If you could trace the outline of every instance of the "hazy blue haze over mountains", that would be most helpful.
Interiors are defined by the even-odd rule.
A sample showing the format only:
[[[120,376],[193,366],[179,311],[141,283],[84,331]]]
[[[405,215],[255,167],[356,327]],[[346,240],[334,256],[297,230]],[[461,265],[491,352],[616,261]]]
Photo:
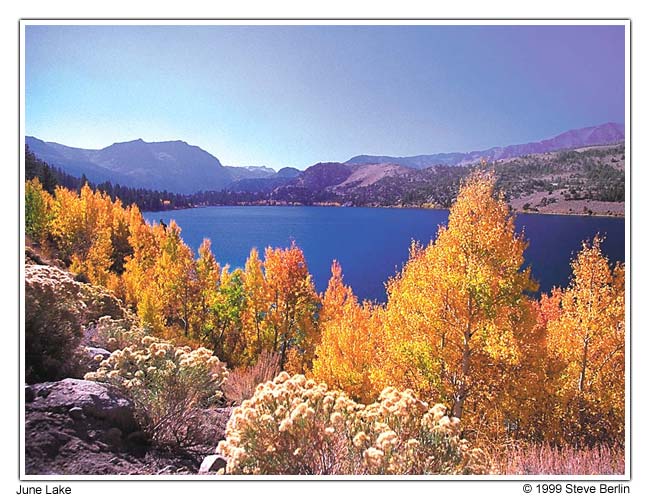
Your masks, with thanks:
[[[88,150],[69,147],[54,143],[47,143],[35,138],[27,137],[27,144],[36,156],[50,164],[61,168],[70,174],[77,176],[84,174],[93,182],[109,181],[128,186],[171,191],[181,193],[190,193],[207,189],[220,189],[231,183],[233,179],[228,169],[223,167],[217,158],[198,147],[179,141],[149,143],[139,140],[115,144],[99,150]]]
[[[239,167],[223,166],[217,158],[199,147],[190,145],[183,141],[147,142],[140,139],[133,141],[117,143],[99,150],[75,148],[51,142],[46,142],[33,137],[27,137],[26,142],[32,152],[38,157],[53,166],[61,168],[68,173],[79,177],[83,174],[94,183],[107,181],[127,186],[170,191],[178,193],[191,193],[203,190],[217,190],[225,188],[235,181],[250,178],[260,179],[277,175],[273,169],[255,166]]]
[[[229,189],[236,191],[271,191],[288,184],[294,189],[319,189],[345,181],[356,167],[367,164],[392,164],[415,169],[421,169],[436,165],[466,165],[485,159],[489,161],[563,149],[614,143],[624,140],[624,125],[607,123],[602,125],[569,131],[547,140],[525,144],[500,147],[466,153],[444,153],[406,157],[378,156],[363,155],[354,157],[345,163],[318,163],[302,172],[294,168],[284,168],[277,172],[265,167],[237,167],[223,166],[217,158],[199,147],[190,145],[183,141],[147,142],[140,140],[118,143],[99,150],[75,148],[51,142],[45,142],[34,137],[27,137],[26,142],[32,152],[42,160],[80,178],[84,173],[88,179],[97,183],[108,181],[130,187],[154,189],[186,194],[201,191]]]
[[[531,154],[545,153],[562,149],[577,148],[586,146],[608,144],[623,141],[625,137],[624,125],[615,123],[607,123],[602,125],[567,131],[550,139],[524,144],[501,147],[495,147],[481,151],[474,151],[467,153],[443,153],[405,157],[362,155],[354,157],[345,163],[350,164],[390,163],[417,169],[421,169],[434,165],[461,165],[475,163],[483,159],[491,161],[521,156]]]

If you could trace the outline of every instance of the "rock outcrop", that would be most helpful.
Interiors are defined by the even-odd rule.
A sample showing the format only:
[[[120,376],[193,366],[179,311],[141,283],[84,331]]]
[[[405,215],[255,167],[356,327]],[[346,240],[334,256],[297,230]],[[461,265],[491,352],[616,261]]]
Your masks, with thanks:
[[[133,403],[114,387],[97,382],[69,378],[58,381],[34,384],[25,387],[25,467],[27,475],[114,475],[137,474],[147,475],[170,474],[198,474],[203,460],[205,473],[214,473],[225,465],[215,458],[205,459],[224,436],[226,424],[231,414],[231,408],[212,408],[203,410],[200,424],[202,433],[205,437],[205,448],[184,453],[163,450],[152,447],[138,427]]]
[[[31,388],[36,396],[30,405],[29,410],[34,411],[54,413],[65,413],[74,408],[80,409],[84,416],[101,420],[125,432],[134,432],[138,427],[135,419],[133,403],[127,399],[115,388],[109,385],[91,381],[67,378],[56,382],[34,384]]]
[[[27,474],[116,474],[129,473],[114,458],[132,449],[129,437],[138,430],[134,414],[133,404],[112,387],[95,382],[73,379],[65,379],[57,382],[35,384],[26,388],[25,426],[25,461]]]

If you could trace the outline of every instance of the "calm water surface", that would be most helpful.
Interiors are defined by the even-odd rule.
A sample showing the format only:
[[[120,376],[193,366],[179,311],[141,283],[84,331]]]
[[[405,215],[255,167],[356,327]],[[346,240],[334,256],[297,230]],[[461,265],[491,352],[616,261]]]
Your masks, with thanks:
[[[262,254],[264,247],[287,247],[294,241],[304,252],[309,269],[319,291],[324,291],[328,282],[332,260],[336,259],[341,263],[345,280],[359,297],[381,301],[386,301],[384,283],[399,270],[407,259],[411,241],[416,240],[425,244],[435,237],[439,225],[447,223],[448,211],[438,210],[410,209],[313,207],[211,207],[180,210],[171,212],[144,212],[145,218],[151,222],[175,220],[182,229],[182,237],[196,252],[204,238],[211,238],[213,254],[221,264],[230,263],[231,268],[243,267],[251,248],[256,246]],[[581,240],[590,239],[597,233],[606,236],[602,248],[612,261],[625,261],[625,224],[623,218],[540,215],[520,214],[516,219],[517,232],[523,231],[530,244],[525,254],[527,265],[531,265],[533,277],[540,283],[540,291],[547,292],[555,285],[566,286],[571,273],[570,260],[581,247]]]

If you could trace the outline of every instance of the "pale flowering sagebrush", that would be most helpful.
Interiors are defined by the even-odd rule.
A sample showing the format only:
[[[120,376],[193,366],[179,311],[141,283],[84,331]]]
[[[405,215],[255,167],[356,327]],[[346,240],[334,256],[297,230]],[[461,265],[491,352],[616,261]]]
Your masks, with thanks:
[[[226,430],[226,440],[219,443],[218,451],[228,459],[227,474],[463,474],[488,472],[489,466],[485,453],[461,439],[458,419],[449,418],[443,405],[430,406],[416,397],[412,391],[398,391],[392,388],[385,389],[376,402],[369,405],[358,404],[341,392],[328,390],[327,386],[307,379],[302,375],[290,376],[282,372],[276,379],[259,386],[254,395],[234,411]]]
[[[109,358],[101,362],[97,371],[86,374],[85,379],[112,384],[123,389],[134,402],[138,419],[143,429],[156,444],[187,447],[198,443],[192,443],[191,422],[198,410],[221,401],[223,395],[221,390],[228,374],[225,365],[209,350],[204,348],[192,349],[186,346],[179,347],[170,342],[146,335],[138,344],[114,351]]]
[[[349,426],[354,431],[353,445],[363,459],[359,473],[370,474],[422,475],[427,474],[464,474],[485,473],[489,471],[487,456],[482,450],[473,447],[466,440],[462,439],[459,419],[448,417],[446,408],[441,404],[430,406],[425,402],[418,399],[411,390],[400,391],[388,386],[380,395],[376,402],[366,406],[356,413],[354,421]]]
[[[227,473],[232,474],[342,474],[347,463],[342,457],[347,454],[346,423],[351,417],[347,409],[356,409],[359,405],[340,392],[328,390],[327,386],[308,379],[303,375],[290,376],[284,371],[272,381],[259,385],[252,398],[244,401],[241,406],[235,409],[227,425],[226,440],[219,444],[218,451],[228,458]]]
[[[88,342],[95,346],[104,348],[113,351],[117,349],[122,349],[131,345],[137,344],[141,339],[147,335],[147,328],[139,325],[134,321],[128,318],[114,319],[108,316],[102,316],[96,323],[92,329],[90,329],[91,337]]]
[[[73,280],[70,274],[53,267],[41,265],[27,265],[25,269],[25,375],[28,383],[57,380],[70,376],[74,376],[75,354],[82,337],[82,326],[85,306],[79,284]]]

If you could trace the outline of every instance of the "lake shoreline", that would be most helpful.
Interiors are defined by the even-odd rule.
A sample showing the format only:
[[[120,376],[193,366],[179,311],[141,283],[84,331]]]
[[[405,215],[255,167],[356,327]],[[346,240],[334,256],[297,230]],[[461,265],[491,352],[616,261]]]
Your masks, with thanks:
[[[183,207],[176,207],[159,210],[146,210],[146,212],[153,213],[161,213],[200,208],[209,208],[224,207],[228,208],[241,207],[320,207],[343,208],[362,208],[385,209],[414,209],[438,211],[448,211],[450,208],[438,207],[394,205],[390,206],[358,205],[354,205],[323,203],[304,204],[298,203],[263,203],[246,203],[215,205],[195,205]],[[625,214],[583,213],[567,212],[563,211],[553,212],[543,212],[528,210],[513,209],[514,214],[538,215],[542,216],[549,215],[577,217],[599,217],[619,219],[625,219]]]

